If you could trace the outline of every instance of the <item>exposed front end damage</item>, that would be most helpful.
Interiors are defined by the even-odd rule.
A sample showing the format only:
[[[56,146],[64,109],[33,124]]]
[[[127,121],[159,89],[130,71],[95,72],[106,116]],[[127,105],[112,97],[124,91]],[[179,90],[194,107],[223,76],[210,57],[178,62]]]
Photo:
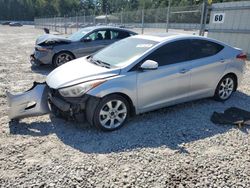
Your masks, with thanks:
[[[48,90],[49,92],[47,85],[44,83],[40,83],[34,82],[33,86],[27,91],[23,93],[19,94],[11,94],[11,93],[7,91],[6,94],[9,108],[8,111],[9,117],[11,120],[33,116],[37,116],[46,114],[50,112],[50,110],[48,104]]]
[[[85,112],[86,104],[89,98],[94,98],[94,97],[86,94],[82,97],[76,98],[68,98],[62,97],[56,89],[49,88],[46,83],[40,83],[34,82],[33,86],[27,91],[23,93],[19,94],[11,94],[10,92],[6,92],[8,104],[8,114],[10,120],[17,120],[23,118],[42,115],[50,113],[54,114],[54,115],[68,119],[80,121],[85,121]]]
[[[35,66],[38,66],[44,64],[43,62],[38,59],[37,58],[35,55],[35,51],[34,53],[30,55],[30,63]]]
[[[102,84],[120,74],[120,69],[111,69],[91,63],[84,57],[72,61],[54,70],[47,76],[46,83],[37,83],[35,82],[32,88],[25,92],[20,94],[12,94],[7,91],[7,95],[9,110],[9,119],[18,119],[32,116],[36,116],[51,113],[58,117],[62,117],[71,120],[84,121],[86,115],[91,108],[95,108],[88,104],[90,100],[100,101],[101,96],[88,92],[92,89],[97,89]]]
[[[85,117],[86,107],[87,102],[90,98],[94,98],[95,97],[86,94],[81,97],[69,98],[61,96],[58,90],[50,88],[48,94],[48,101],[49,107],[52,113],[57,116],[72,120],[76,120],[80,122],[85,121]]]

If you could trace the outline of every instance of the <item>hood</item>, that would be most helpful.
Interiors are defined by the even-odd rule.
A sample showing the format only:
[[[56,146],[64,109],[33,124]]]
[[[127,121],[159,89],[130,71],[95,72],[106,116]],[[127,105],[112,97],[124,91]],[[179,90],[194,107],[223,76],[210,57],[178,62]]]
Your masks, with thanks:
[[[64,37],[54,35],[50,34],[45,34],[37,38],[36,43],[34,44],[39,45],[47,44],[48,45],[56,43],[69,43],[72,41]]]
[[[114,76],[119,75],[120,71],[120,69],[110,69],[93,64],[88,62],[85,56],[84,58],[79,58],[69,62],[57,68],[53,71],[47,76],[46,82],[50,88],[57,89],[61,88],[66,87],[80,83],[89,81],[93,80],[106,78]]]

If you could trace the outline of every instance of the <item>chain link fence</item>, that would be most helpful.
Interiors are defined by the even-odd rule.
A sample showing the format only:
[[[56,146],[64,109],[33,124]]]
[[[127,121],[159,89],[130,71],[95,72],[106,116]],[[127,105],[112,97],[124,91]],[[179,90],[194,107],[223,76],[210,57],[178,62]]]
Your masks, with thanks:
[[[165,32],[170,29],[179,30],[188,30],[188,31],[202,34],[204,32],[200,31],[205,29],[205,24],[207,8],[205,8],[205,4],[200,4],[202,5],[179,7],[169,7],[154,9],[142,9],[140,10],[115,13],[103,15],[84,15],[72,17],[67,17],[39,18],[35,18],[35,28],[47,28],[53,31],[65,34],[69,34],[74,32],[80,29],[88,26],[101,25],[107,25],[121,27],[125,27],[133,30],[139,33]]]

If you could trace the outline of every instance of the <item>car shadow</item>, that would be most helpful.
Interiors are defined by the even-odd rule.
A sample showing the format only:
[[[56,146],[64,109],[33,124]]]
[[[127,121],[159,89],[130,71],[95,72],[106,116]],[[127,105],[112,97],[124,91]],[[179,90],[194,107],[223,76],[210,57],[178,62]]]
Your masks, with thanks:
[[[54,67],[51,65],[42,65],[38,66],[32,65],[31,68],[32,71],[39,74],[47,76],[50,72],[54,70]]]
[[[63,120],[51,116],[51,122],[38,122],[26,123],[23,121],[19,123],[11,122],[9,126],[11,134],[18,135],[43,136],[51,134],[56,134],[59,139],[65,144],[85,153],[102,153],[121,152],[145,148],[167,147],[178,152],[188,152],[183,145],[184,144],[204,139],[228,132],[228,131],[238,127],[231,125],[215,125],[210,120],[211,115],[215,111],[221,112],[228,108],[233,106],[249,110],[250,98],[248,95],[237,91],[234,96],[229,100],[223,103],[208,99],[204,99],[193,102],[185,103],[136,116],[130,119],[122,129],[111,132],[102,132],[91,126],[86,123],[82,124]],[[248,135],[249,127],[243,127],[240,130]]]

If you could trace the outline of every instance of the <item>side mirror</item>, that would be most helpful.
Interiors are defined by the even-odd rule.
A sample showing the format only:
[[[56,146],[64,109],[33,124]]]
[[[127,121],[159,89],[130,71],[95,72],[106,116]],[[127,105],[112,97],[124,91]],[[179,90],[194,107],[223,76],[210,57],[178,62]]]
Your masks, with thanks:
[[[84,42],[91,42],[93,40],[89,38],[85,38],[81,40]]]
[[[158,63],[156,61],[150,60],[146,60],[145,63],[144,61],[140,67],[141,70],[156,70],[158,67]]]

